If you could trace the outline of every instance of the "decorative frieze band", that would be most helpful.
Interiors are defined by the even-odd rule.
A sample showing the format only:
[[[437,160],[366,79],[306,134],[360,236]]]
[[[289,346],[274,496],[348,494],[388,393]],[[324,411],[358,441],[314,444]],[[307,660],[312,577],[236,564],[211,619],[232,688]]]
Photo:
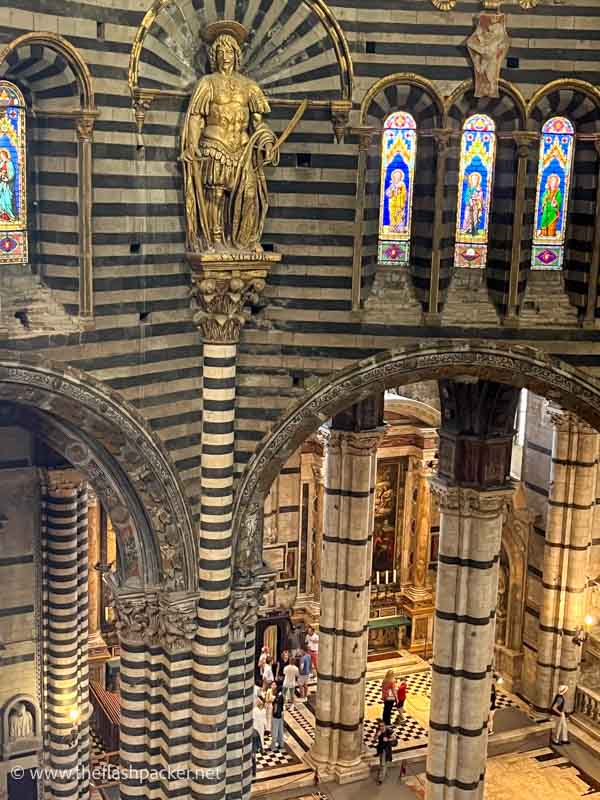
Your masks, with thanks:
[[[116,628],[121,639],[130,642],[141,642],[149,646],[160,646],[171,652],[189,647],[196,634],[199,623],[197,608],[198,594],[169,594],[157,591],[155,592],[123,593],[113,593],[111,605],[115,612]]]
[[[431,482],[431,490],[438,497],[440,512],[459,512],[465,515],[473,515],[494,517],[503,512],[506,504],[510,499],[515,489],[511,486],[498,490],[478,490],[473,488],[463,487],[448,484],[442,480],[433,478]]]
[[[343,450],[350,455],[367,456],[377,451],[385,435],[385,428],[358,432],[352,432],[333,430],[331,431],[328,446],[330,452],[340,451]]]

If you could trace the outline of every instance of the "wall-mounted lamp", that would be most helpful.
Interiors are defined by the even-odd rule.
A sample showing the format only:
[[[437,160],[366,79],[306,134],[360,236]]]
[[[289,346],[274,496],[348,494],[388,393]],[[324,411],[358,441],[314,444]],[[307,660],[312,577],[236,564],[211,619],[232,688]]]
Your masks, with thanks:
[[[80,713],[78,709],[74,707],[68,713],[68,718],[72,725],[72,728],[64,738],[65,743],[73,747],[77,741],[79,733],[78,725],[80,718]]]

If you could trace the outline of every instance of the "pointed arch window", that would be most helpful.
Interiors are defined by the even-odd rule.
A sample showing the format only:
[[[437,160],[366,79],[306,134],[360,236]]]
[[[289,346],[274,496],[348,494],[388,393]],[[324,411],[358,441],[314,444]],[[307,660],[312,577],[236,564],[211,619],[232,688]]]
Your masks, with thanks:
[[[455,267],[485,268],[487,260],[487,250],[489,223],[496,150],[496,137],[494,120],[482,114],[475,114],[468,118],[463,125],[458,186],[458,203],[455,242]]]
[[[23,95],[15,85],[6,81],[0,81],[0,264],[13,263],[26,263],[28,258],[27,237],[26,152],[26,107]]]
[[[539,157],[535,214],[535,223],[532,253],[532,268],[537,270],[560,269],[563,265],[569,191],[575,144],[575,131],[571,122],[563,117],[553,117],[546,122],[542,128]]]
[[[408,112],[399,111],[393,113],[385,119],[382,141],[382,154],[378,259],[380,263],[395,264],[407,264],[409,259],[414,178],[417,146],[417,133],[415,120]]]

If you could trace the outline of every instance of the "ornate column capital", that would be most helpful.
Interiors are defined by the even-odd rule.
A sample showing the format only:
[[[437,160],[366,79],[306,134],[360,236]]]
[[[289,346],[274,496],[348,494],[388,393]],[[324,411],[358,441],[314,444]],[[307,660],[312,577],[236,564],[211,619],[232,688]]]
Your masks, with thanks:
[[[136,88],[133,92],[132,101],[137,133],[141,135],[144,125],[146,112],[149,110],[155,98],[156,94],[153,90],[142,89]]]
[[[386,427],[357,432],[334,430],[331,431],[329,442],[329,447],[330,451],[343,450],[352,455],[367,456],[376,452],[385,436]]]
[[[265,595],[275,587],[276,577],[275,573],[265,573],[256,577],[251,584],[240,586],[234,586],[232,590],[230,616],[231,635],[233,639],[241,639],[255,628],[258,619],[260,607],[265,606]]]
[[[87,141],[91,141],[93,134],[95,120],[99,116],[99,112],[95,110],[84,110],[76,117],[75,122],[79,142]]]
[[[76,470],[71,468],[66,469],[50,470],[46,470],[46,482],[47,490],[52,493],[64,491],[71,492],[78,489],[86,482],[83,476]]]
[[[377,132],[375,128],[371,126],[359,126],[353,129],[353,132],[357,134],[359,138],[359,151],[368,151],[372,143]]]
[[[514,492],[514,486],[508,486],[502,489],[490,490],[481,490],[453,485],[441,479],[435,478],[431,481],[431,490],[438,497],[440,512],[458,512],[465,515],[485,517],[495,517],[503,513],[506,504]]]
[[[195,636],[199,623],[197,612],[198,595],[185,593],[166,593],[158,591],[129,593],[131,592],[113,592],[111,605],[115,612],[116,628],[120,638],[126,641],[143,643],[149,646],[160,646],[170,652],[188,648]]]
[[[512,137],[517,149],[518,158],[528,159],[532,155],[534,147],[536,146],[539,140],[538,134],[534,132],[522,131],[516,131],[518,132],[513,132]]]
[[[582,434],[598,434],[597,430],[580,418],[573,412],[566,410],[559,406],[553,403],[548,403],[547,411],[548,417],[554,429],[560,433],[564,433],[570,430]]]
[[[248,269],[240,266],[240,269],[194,269],[191,294],[195,301],[197,311],[194,316],[194,322],[198,327],[205,341],[219,343],[236,343],[239,339],[241,329],[251,315],[246,306],[256,304],[266,284],[267,269]]]
[[[445,155],[451,146],[452,137],[454,132],[452,129],[433,129],[432,134],[436,147],[438,155]]]

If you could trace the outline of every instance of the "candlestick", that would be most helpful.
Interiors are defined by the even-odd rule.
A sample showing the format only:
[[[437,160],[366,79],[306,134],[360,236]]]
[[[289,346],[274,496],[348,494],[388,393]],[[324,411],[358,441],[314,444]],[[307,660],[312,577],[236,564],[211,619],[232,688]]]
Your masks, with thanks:
[[[389,570],[386,570],[385,573],[385,581],[386,585],[389,584]]]
[[[380,573],[378,570],[376,573],[376,583],[378,587],[380,584]]]
[[[394,585],[397,581],[397,571],[395,568],[393,571],[393,579]]]

